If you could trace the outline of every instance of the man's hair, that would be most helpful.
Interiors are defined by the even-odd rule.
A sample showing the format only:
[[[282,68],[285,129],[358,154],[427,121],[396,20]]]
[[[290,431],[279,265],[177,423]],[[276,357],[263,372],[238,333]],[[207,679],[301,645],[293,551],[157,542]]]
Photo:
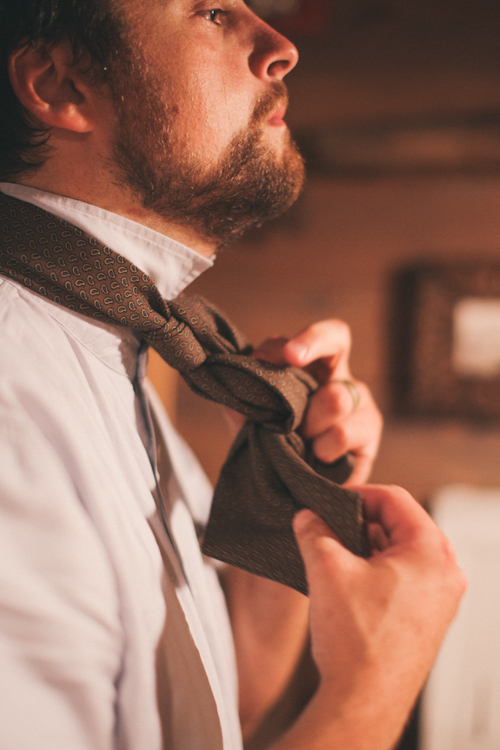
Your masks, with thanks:
[[[18,100],[12,88],[8,73],[8,60],[12,51],[22,44],[34,46],[41,43],[50,48],[65,39],[71,44],[75,64],[84,63],[96,81],[107,81],[120,47],[121,31],[119,18],[113,7],[113,0],[0,0],[0,180],[11,180],[22,173],[40,167],[44,162],[47,152],[46,142],[50,128],[45,128],[35,121]]]

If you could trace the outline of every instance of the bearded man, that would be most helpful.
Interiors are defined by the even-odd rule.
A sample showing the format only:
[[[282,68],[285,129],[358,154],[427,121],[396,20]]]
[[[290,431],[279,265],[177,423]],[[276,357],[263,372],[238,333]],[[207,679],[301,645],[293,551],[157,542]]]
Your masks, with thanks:
[[[380,417],[365,385],[353,382],[348,368],[349,332],[338,320],[318,323],[290,340],[272,339],[252,353],[218,314],[198,301],[172,301],[211,262],[217,249],[291,205],[303,184],[303,165],[284,121],[287,99],[283,78],[298,62],[295,47],[259,19],[242,0],[229,0],[214,8],[199,0],[1,0],[0,155],[2,249],[0,253],[1,421],[0,530],[3,559],[0,574],[1,746],[13,750],[34,746],[55,750],[238,750],[270,710],[290,679],[309,633],[320,678],[318,689],[291,728],[275,743],[276,750],[322,749],[387,750],[395,744],[465,587],[448,543],[415,501],[399,488],[361,488],[369,548],[366,560],[347,550],[319,517],[306,508],[295,515],[294,527],[307,578],[284,587],[289,559],[296,565],[290,513],[282,535],[291,557],[272,555],[262,578],[249,572],[260,565],[260,552],[247,562],[265,534],[252,534],[232,553],[242,569],[218,565],[201,554],[197,532],[206,528],[212,492],[193,456],[173,429],[145,377],[148,344],[154,346],[201,392],[243,412],[235,461],[244,436],[289,451],[279,459],[307,465],[300,453],[305,439],[323,464],[331,464],[348,451],[357,459],[351,482],[365,482],[379,441]],[[307,398],[290,431],[267,414],[270,395],[289,406],[289,391]],[[298,484],[310,481],[355,504],[360,496],[312,473],[308,463]],[[222,545],[232,544],[239,516],[229,500],[219,515],[232,519]],[[271,504],[272,482],[257,485],[251,504]],[[265,449],[255,462],[258,474],[268,457]]]

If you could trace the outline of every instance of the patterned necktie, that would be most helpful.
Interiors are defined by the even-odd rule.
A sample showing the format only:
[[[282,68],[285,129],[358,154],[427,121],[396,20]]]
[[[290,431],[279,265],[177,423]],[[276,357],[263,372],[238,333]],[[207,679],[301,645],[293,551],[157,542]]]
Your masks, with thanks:
[[[280,582],[307,593],[304,569],[291,527],[292,516],[304,506],[319,514],[350,550],[360,555],[367,553],[363,531],[361,496],[334,483],[346,479],[349,471],[345,458],[329,466],[316,461],[295,429],[300,425],[309,397],[318,384],[300,368],[284,368],[252,358],[251,348],[218,311],[198,297],[179,296],[175,301],[165,301],[147,275],[125,259],[80,230],[42,210],[13,198],[0,196],[1,243],[0,248],[0,273],[70,310],[107,323],[129,327],[157,351],[168,364],[177,369],[194,392],[243,413],[247,420],[231,448],[215,489],[210,517],[204,535],[203,552],[233,565]]]

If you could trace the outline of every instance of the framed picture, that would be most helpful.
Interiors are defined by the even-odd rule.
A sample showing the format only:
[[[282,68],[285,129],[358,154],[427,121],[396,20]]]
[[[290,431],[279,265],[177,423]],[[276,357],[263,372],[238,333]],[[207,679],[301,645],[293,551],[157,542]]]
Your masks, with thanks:
[[[500,418],[500,264],[493,261],[473,261],[453,263],[427,263],[410,268],[397,275],[393,325],[394,338],[393,355],[393,371],[397,411],[415,415],[463,417],[480,420],[496,420]]]

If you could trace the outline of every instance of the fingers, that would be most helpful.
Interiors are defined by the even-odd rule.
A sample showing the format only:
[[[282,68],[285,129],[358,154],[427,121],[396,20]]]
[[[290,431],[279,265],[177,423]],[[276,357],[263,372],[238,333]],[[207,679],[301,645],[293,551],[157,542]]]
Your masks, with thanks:
[[[303,435],[307,439],[312,439],[327,430],[331,424],[332,416],[338,423],[352,415],[354,404],[353,397],[348,387],[341,382],[330,382],[318,389],[311,401],[309,408],[302,426]],[[361,383],[355,382],[361,396],[356,411],[363,410],[367,396],[367,388]]]
[[[350,482],[364,482],[368,477],[377,452],[382,430],[382,417],[367,387],[360,382],[356,382],[360,395],[359,406],[353,412],[353,400],[350,391],[341,383],[328,383],[317,390],[311,398],[301,428],[301,433],[306,440],[312,441],[314,454],[325,463],[331,463],[347,452],[352,453],[357,461]]]
[[[253,355],[255,358],[267,361],[280,366],[285,366],[289,364],[284,355],[284,348],[288,341],[287,338],[275,336],[276,337],[271,337],[266,340],[254,350]]]
[[[372,485],[356,486],[350,485],[351,489],[362,493],[364,500],[364,512],[370,549],[381,551],[407,543],[423,532],[429,537],[429,532],[433,532],[440,538],[446,555],[453,559],[454,553],[451,543],[441,533],[425,510],[409,493],[400,487]],[[296,514],[293,524],[299,547],[310,560],[323,554],[322,540],[334,540],[337,547],[343,548],[333,531],[312,511],[305,509]],[[345,550],[347,560],[352,554]],[[331,546],[328,542],[329,552]]]
[[[360,451],[355,454],[355,464],[348,481],[344,484],[349,487],[351,483],[358,484],[362,484],[367,481],[367,480],[370,475],[377,451],[366,454]]]
[[[389,545],[389,540],[383,528],[378,524],[369,523],[371,524],[366,524],[366,533],[369,551],[372,556],[387,549]]]
[[[350,480],[361,483],[367,480],[378,449],[382,428],[382,418],[368,388],[362,383],[353,381],[350,374],[348,362],[351,345],[350,328],[341,321],[332,319],[315,323],[288,341],[282,337],[268,338],[254,353],[256,357],[281,365],[288,364],[306,369],[318,382],[319,387],[311,397],[300,430],[303,437],[312,443],[313,453],[323,462],[330,463],[349,452],[355,457],[355,468]],[[352,390],[341,381],[350,381],[359,393],[359,404]]]
[[[270,337],[255,349],[254,354],[258,359],[263,359],[279,365],[290,365],[305,368],[321,383],[327,382],[335,377],[339,379],[350,379],[348,361],[351,345],[350,329],[343,321],[332,319],[313,324],[296,336],[288,340],[283,337]]]
[[[334,378],[341,379],[350,379],[348,362],[351,346],[350,328],[342,321],[333,319],[315,323],[287,342],[284,347],[283,354],[286,361],[290,365],[307,368],[320,383],[324,383]]]
[[[299,549],[306,569],[306,573],[309,584],[314,584],[318,577],[323,578],[321,568],[331,568],[330,574],[335,576],[338,572],[346,570],[357,558],[345,548],[341,544],[332,530],[318,516],[308,509],[303,509],[296,514],[293,521],[293,527]]]
[[[343,547],[334,533],[317,515],[306,508],[295,515],[293,526],[299,548],[303,558],[309,585],[313,595],[317,580],[343,581],[347,584],[357,576],[366,576],[369,568],[375,576],[379,575],[382,566],[398,564],[409,576],[411,570],[423,580],[426,576],[436,587],[445,589],[448,585],[457,603],[467,587],[466,577],[456,564],[456,556],[453,546],[418,502],[407,492],[400,487],[377,486],[354,487],[365,495],[367,521],[367,533],[371,556],[366,560],[356,556]]]
[[[296,536],[301,538],[303,543],[307,545],[308,538],[313,539],[323,536],[333,539],[338,539],[330,528],[319,516],[309,509],[303,509],[296,513],[293,520],[293,526]]]
[[[358,459],[364,457],[372,462],[375,456],[378,440],[373,440],[371,425],[360,420],[348,419],[337,424],[333,423],[331,427],[312,441],[314,454],[322,461],[326,463],[331,462],[350,451]]]
[[[337,428],[337,432],[333,436],[341,448],[349,444],[351,448],[357,443],[361,445],[374,436],[374,431],[379,436],[381,428],[382,418],[372,398],[368,388],[363,383],[356,381],[360,396],[358,406],[353,410],[354,403],[350,390],[341,383],[330,383],[318,389],[312,396],[301,427],[302,434],[305,438],[310,440],[314,439],[332,428]]]
[[[312,652],[321,676],[319,695],[323,694],[325,710],[330,716],[332,705],[341,706],[350,726],[356,726],[363,717],[363,706],[368,708],[367,720],[360,734],[361,744],[352,741],[353,735],[344,735],[337,744],[342,747],[365,746],[363,739],[382,727],[382,732],[373,747],[392,747],[427,675],[450,622],[455,614],[465,587],[464,575],[453,561],[450,546],[425,512],[408,493],[397,487],[359,487],[365,496],[369,538],[375,553],[367,560],[354,556],[339,544],[332,533],[319,518],[309,511],[301,511],[293,521],[296,537],[305,565],[309,589]]]
[[[407,491],[399,487],[372,485],[355,486],[350,484],[350,488],[361,493],[364,500],[364,516],[367,523],[367,531],[370,548],[381,551],[407,543],[423,532],[428,536],[430,530],[441,537],[441,533],[425,510]],[[313,512],[307,509],[296,514],[293,525],[301,553],[303,548],[309,560],[323,553],[320,540],[324,539],[336,541],[338,547],[342,547],[333,531]],[[442,535],[443,545],[452,557],[452,548],[448,540]],[[347,556],[355,557],[345,550]]]
[[[430,517],[421,505],[407,491],[400,487],[391,485],[370,485],[356,486],[350,484],[350,488],[361,493],[364,500],[364,514],[367,521],[381,524],[391,537],[400,528],[411,527],[422,524],[432,523]]]
[[[419,543],[422,538],[426,538],[429,553],[431,552],[429,539],[433,541],[435,546],[442,547],[443,553],[447,556],[451,556],[451,545],[422,506],[404,489],[394,486],[377,486],[371,485],[356,486],[349,483],[349,487],[361,493],[364,499],[364,515],[367,522],[380,525],[384,531],[391,547],[415,543]]]

